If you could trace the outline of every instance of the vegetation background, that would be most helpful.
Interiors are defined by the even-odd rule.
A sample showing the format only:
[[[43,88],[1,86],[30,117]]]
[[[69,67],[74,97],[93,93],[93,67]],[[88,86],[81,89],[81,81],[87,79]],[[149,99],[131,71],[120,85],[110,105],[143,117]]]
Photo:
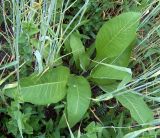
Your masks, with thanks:
[[[0,3],[0,138],[35,138],[58,138],[62,137],[81,138],[132,138],[136,137],[145,138],[160,137],[160,110],[159,106],[160,98],[160,0],[1,0]],[[118,53],[125,52],[121,49],[126,45],[127,53],[120,59]],[[109,50],[108,41],[102,37],[114,39]],[[102,44],[106,45],[107,55],[104,53]],[[127,28],[124,28],[128,20]],[[122,34],[118,34],[122,28]]]

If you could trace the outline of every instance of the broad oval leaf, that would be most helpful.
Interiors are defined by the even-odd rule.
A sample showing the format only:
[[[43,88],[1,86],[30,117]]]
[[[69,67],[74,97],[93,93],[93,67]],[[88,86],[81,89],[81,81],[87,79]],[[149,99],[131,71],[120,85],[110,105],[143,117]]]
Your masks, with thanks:
[[[110,58],[116,58],[120,56],[123,52],[132,42],[135,38],[136,34],[136,32],[139,22],[140,14],[135,12],[127,12],[129,13],[124,13],[116,17],[115,17],[104,24],[98,33],[96,40],[96,53],[97,51],[96,59],[99,61],[103,59]]]
[[[19,90],[20,90],[18,93],[18,88],[9,89],[5,89],[5,95],[10,96],[8,97],[14,98],[15,96],[15,95],[19,94],[22,99],[22,101],[27,102],[29,102],[33,104],[44,105],[58,102],[64,98],[66,94],[66,85],[68,80],[69,72],[68,68],[62,66],[52,69],[49,70],[40,76],[37,76],[33,75],[20,80],[20,86]]]
[[[107,58],[109,59],[103,61],[106,63],[107,63],[119,66],[126,67],[127,67],[130,61],[131,53],[134,45],[132,45],[128,46],[118,57]]]
[[[80,121],[86,112],[88,108],[90,103],[91,93],[91,89],[89,84],[87,80],[83,77],[74,76],[70,78],[69,84],[67,92],[67,114],[68,120],[70,127],[74,126],[76,123]]]
[[[131,80],[132,74],[131,70],[128,68],[118,66],[109,64],[102,63],[98,63],[100,64],[93,69],[92,70],[90,76],[93,82],[97,83],[95,84],[99,84],[103,85],[106,84],[110,84],[116,81],[116,80],[120,80],[121,82],[121,80],[126,81],[127,84],[127,81]]]
[[[125,107],[130,111],[132,118],[136,120],[139,124],[142,124],[150,122],[153,120],[153,114],[152,112],[144,101],[143,98],[133,93],[129,92],[124,94],[123,94],[119,96],[116,96],[116,99]]]

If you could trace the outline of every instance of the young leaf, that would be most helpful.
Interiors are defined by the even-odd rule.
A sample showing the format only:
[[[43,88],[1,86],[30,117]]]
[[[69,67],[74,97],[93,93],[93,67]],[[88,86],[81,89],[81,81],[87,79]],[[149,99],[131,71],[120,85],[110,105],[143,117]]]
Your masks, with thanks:
[[[79,56],[85,52],[84,46],[83,45],[78,35],[76,34],[78,33],[73,33],[70,37],[70,46],[72,50],[74,60],[76,63],[77,65],[79,62]]]
[[[127,12],[129,13],[124,13],[110,20],[104,24],[98,33],[96,40],[96,51],[97,53],[96,58],[98,61],[103,59],[106,58],[116,58],[120,56],[123,52],[131,43],[135,38],[136,34],[136,31],[138,24],[140,16],[140,14],[135,12]]]
[[[95,43],[94,43],[87,49],[86,53],[90,58],[92,56],[95,50]]]
[[[39,32],[38,25],[37,25],[32,22],[23,22],[22,25],[22,30],[27,34],[30,36],[31,36],[38,33]]]
[[[102,133],[103,129],[101,125],[99,124],[94,123],[96,122],[91,122],[85,129],[85,130],[87,133],[83,135],[82,134],[82,138],[97,138],[97,134],[97,133],[101,136],[98,136],[98,137],[102,137]]]
[[[143,124],[149,122],[153,120],[153,114],[152,112],[148,107],[142,98],[142,97],[139,96],[133,93],[129,92],[124,94],[123,94],[119,96],[116,96],[116,99],[125,107],[130,111],[132,118],[136,120],[139,124]]]
[[[85,53],[81,55],[80,58],[80,66],[83,71],[86,71],[88,66],[90,62],[89,63],[89,58],[87,54]]]
[[[16,94],[20,94],[20,96],[24,102],[29,102],[34,104],[43,105],[54,103],[56,103],[63,99],[65,97],[66,93],[66,84],[68,80],[69,72],[68,68],[61,66],[53,69],[51,69],[42,75],[43,76],[38,77],[34,75],[31,76],[20,80],[20,91],[18,91],[18,88],[6,89],[4,94],[12,98],[14,98]]]
[[[89,106],[90,102],[91,95],[91,91],[90,86],[88,82],[85,78],[81,77],[78,77],[74,76],[70,78],[69,83],[68,89],[67,92],[67,114],[69,125],[72,127],[78,122],[80,121],[86,112]]]
[[[80,37],[75,33],[73,33],[70,37],[70,45],[73,55],[73,57],[77,67],[81,67],[82,70],[83,68],[84,72],[89,64],[89,58],[87,54],[85,54],[85,49],[82,42],[81,41]]]

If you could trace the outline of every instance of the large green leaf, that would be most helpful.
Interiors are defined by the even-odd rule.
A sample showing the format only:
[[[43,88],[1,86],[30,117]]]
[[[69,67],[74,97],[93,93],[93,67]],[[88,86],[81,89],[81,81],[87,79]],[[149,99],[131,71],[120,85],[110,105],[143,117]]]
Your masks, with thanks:
[[[139,22],[140,14],[135,12],[127,12],[129,13],[124,13],[116,17],[115,17],[104,24],[98,33],[96,40],[96,51],[97,53],[96,60],[99,60],[97,61],[107,58],[115,58],[119,57],[132,42],[135,38],[136,34],[136,30]]]
[[[91,91],[90,86],[87,80],[83,77],[78,77],[74,76],[70,78],[69,84],[67,92],[67,114],[68,120],[70,127],[74,126],[76,123],[80,121],[86,112],[89,106],[90,102],[91,95]]]
[[[130,111],[132,118],[136,120],[139,124],[143,124],[149,122],[153,120],[153,114],[152,112],[148,107],[144,101],[142,97],[130,92],[123,94],[119,96],[116,96],[116,99],[125,107]]]
[[[65,97],[66,93],[66,85],[68,80],[69,72],[68,68],[61,66],[56,68],[48,70],[48,71],[40,76],[33,75],[28,77],[21,80],[20,81],[20,85],[19,92],[17,87],[15,88],[9,89],[5,89],[5,94],[10,97],[14,98],[16,94],[20,95],[20,96],[24,102],[29,102],[34,104],[43,105],[54,103],[56,103],[63,99]]]
[[[104,85],[105,84],[110,84],[116,81],[117,80],[121,81],[122,80],[126,82],[127,84],[127,81],[131,80],[132,73],[130,69],[129,68],[121,67],[114,65],[107,64],[103,63],[99,63],[99,65],[92,70],[90,76],[92,80],[93,81],[98,84]]]
[[[70,46],[72,51],[73,57],[77,67],[81,67],[81,69],[86,70],[86,69],[89,64],[89,58],[87,54],[85,53],[85,49],[79,35],[77,33],[73,33],[70,37]]]
[[[134,49],[135,44],[136,40],[135,42],[136,39],[134,39],[134,40],[121,54],[115,57],[108,58],[102,62],[106,63],[111,64],[124,67],[127,67],[130,61],[131,54],[133,47]]]
[[[126,93],[122,94],[118,96],[115,96],[118,94],[114,93],[113,95],[112,91],[116,90],[118,85],[118,83],[114,83],[110,85],[108,85],[100,86],[102,90],[106,92],[106,94],[102,95],[98,97],[97,96],[97,101],[100,101],[112,99],[114,97],[125,107],[130,111],[132,118],[136,120],[139,124],[142,124],[147,123],[153,120],[153,114],[152,112],[144,101],[143,99],[144,98],[140,96],[136,94],[135,94],[129,90],[127,91],[126,89]],[[120,94],[123,91],[119,91]]]
[[[108,58],[108,59],[103,62],[108,63],[115,65],[125,67],[127,67],[130,61],[131,54],[133,46],[134,45],[131,45],[127,47],[122,53],[122,54],[117,57]]]

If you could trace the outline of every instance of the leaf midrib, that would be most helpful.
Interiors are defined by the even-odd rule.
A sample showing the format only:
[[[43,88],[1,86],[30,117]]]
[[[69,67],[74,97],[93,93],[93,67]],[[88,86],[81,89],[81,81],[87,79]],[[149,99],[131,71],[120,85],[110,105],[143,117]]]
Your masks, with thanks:
[[[58,82],[45,83],[42,83],[34,85],[28,86],[23,86],[25,87],[21,86],[23,89],[26,88],[30,88],[39,86],[48,85],[52,85],[56,84],[65,83],[67,81],[60,81]]]
[[[110,45],[114,39],[115,40],[116,37],[118,37],[120,34],[121,33],[127,30],[129,28],[133,26],[128,26],[129,22],[131,22],[131,20],[129,20],[127,23],[126,26],[123,27],[121,30],[119,30],[119,32],[117,34],[113,36],[112,39],[110,39],[110,41],[108,43],[106,43],[106,45],[102,49],[101,51],[103,51],[103,49],[105,49],[106,46]],[[131,24],[134,25],[134,24]],[[127,26],[128,26],[128,27]],[[124,30],[123,30],[124,29]]]
[[[78,99],[77,100],[76,107],[75,114],[77,114],[79,105],[79,99],[80,101],[79,96],[79,90],[77,85],[76,87],[77,95]]]
[[[131,101],[130,103],[130,101],[126,96],[122,95],[121,96],[127,100],[131,105],[139,117],[142,122],[145,123],[145,121],[144,121],[142,116],[141,118],[141,116],[134,105],[134,103],[133,105]]]

